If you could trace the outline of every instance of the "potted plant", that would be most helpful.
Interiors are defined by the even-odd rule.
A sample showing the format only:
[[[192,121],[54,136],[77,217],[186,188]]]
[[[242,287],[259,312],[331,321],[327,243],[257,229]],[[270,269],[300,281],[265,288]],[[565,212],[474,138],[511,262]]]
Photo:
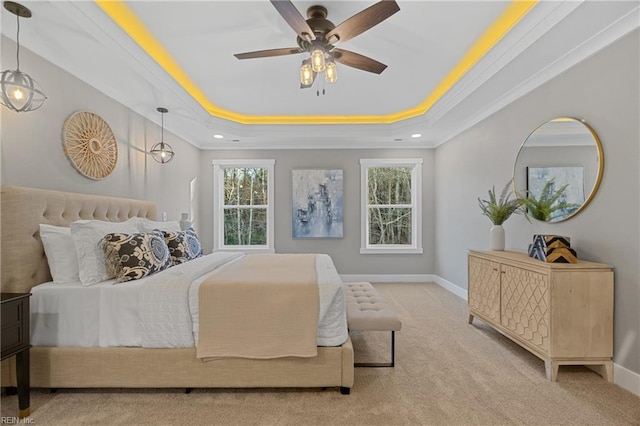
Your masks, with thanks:
[[[541,221],[548,222],[558,221],[573,213],[579,206],[578,204],[568,203],[565,199],[565,191],[568,185],[564,185],[556,190],[553,178],[546,182],[537,198],[529,191],[527,191],[527,196],[522,198],[518,198],[518,202],[524,209],[525,215]]]
[[[478,202],[482,213],[481,214],[487,216],[491,221],[493,225],[490,231],[490,250],[504,250],[505,244],[505,237],[502,225],[513,213],[518,214],[522,213],[522,203],[517,199],[511,199],[512,192],[509,188],[513,179],[511,179],[504,187],[499,198],[496,197],[495,186],[488,191],[489,199],[485,200],[478,198]]]

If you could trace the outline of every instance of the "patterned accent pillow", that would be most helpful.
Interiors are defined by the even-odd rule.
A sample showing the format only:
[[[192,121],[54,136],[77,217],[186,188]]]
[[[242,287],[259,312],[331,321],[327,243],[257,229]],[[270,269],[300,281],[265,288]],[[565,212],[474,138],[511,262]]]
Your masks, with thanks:
[[[101,241],[101,245],[105,253],[107,272],[113,272],[117,282],[122,282],[139,279],[168,268],[172,265],[170,253],[161,231],[156,230],[149,233],[135,233],[131,234],[113,233],[105,235]]]
[[[165,241],[168,247],[174,266],[183,263],[201,256],[202,252],[201,244],[194,230],[191,228],[185,231],[171,232],[163,231]]]

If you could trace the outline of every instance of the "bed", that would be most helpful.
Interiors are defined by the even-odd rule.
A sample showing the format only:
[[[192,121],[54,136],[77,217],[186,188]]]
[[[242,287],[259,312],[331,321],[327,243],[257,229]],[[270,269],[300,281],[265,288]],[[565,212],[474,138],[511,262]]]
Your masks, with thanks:
[[[196,358],[196,347],[157,348],[122,346],[89,345],[85,347],[35,346],[31,348],[31,386],[46,388],[177,388],[211,388],[338,387],[344,393],[348,393],[353,384],[353,348],[348,338],[340,346],[318,346],[316,357],[283,357],[267,359],[235,358],[222,358],[207,362]],[[35,286],[52,281],[47,261],[38,231],[41,223],[67,227],[77,219],[95,219],[113,222],[122,222],[134,217],[156,220],[156,208],[153,202],[10,186],[3,186],[1,192],[1,261],[1,283],[3,292],[29,292]],[[14,359],[11,358],[2,362],[2,386],[16,386]]]

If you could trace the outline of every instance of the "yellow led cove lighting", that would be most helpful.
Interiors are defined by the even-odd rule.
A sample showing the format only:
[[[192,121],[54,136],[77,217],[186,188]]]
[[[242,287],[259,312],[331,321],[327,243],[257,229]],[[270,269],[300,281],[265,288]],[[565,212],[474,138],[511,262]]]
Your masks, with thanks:
[[[409,109],[386,115],[249,115],[227,110],[214,104],[191,79],[164,47],[155,38],[123,0],[96,0],[97,5],[167,72],[183,89],[211,115],[243,124],[389,124],[423,115],[443,96],[485,55],[534,7],[538,0],[514,0],[474,44],[451,71],[419,105]]]

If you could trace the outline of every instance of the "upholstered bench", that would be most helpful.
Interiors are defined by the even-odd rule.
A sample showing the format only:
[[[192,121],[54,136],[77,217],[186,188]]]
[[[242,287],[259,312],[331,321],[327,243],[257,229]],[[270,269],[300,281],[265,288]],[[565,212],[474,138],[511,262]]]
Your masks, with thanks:
[[[355,363],[354,367],[394,367],[395,363],[395,332],[400,330],[402,326],[400,318],[396,312],[392,309],[369,282],[346,282],[344,288],[347,305],[347,318],[349,331],[391,331],[391,363]]]

